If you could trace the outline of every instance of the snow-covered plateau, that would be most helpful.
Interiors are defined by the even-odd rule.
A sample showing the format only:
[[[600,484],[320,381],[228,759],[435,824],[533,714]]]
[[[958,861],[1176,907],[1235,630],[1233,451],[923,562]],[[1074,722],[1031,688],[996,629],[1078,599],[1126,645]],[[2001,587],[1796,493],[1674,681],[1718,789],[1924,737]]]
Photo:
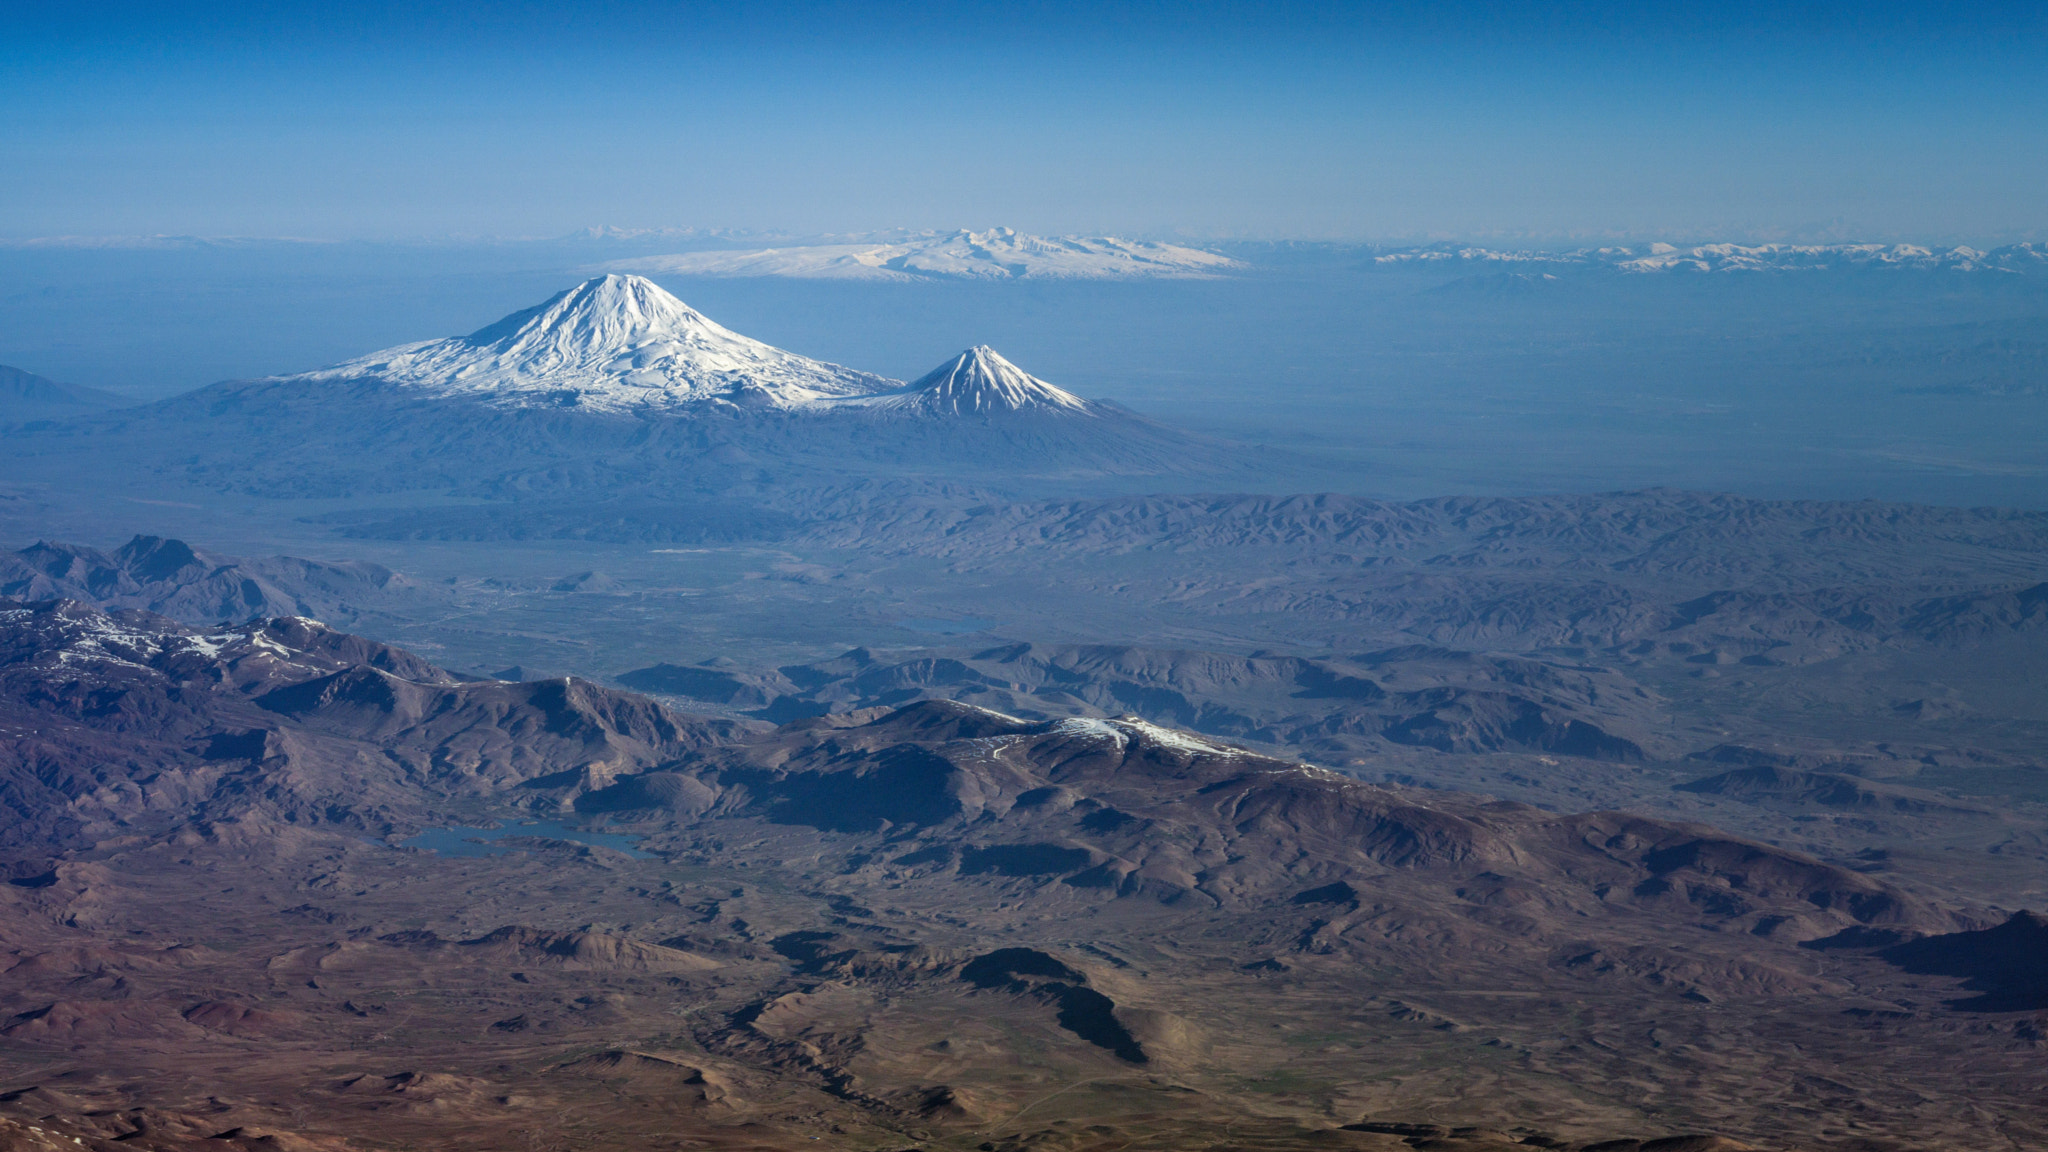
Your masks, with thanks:
[[[713,277],[774,277],[903,281],[926,280],[1200,278],[1221,275],[1243,267],[1238,261],[1218,254],[1184,246],[1107,237],[1040,237],[997,228],[979,232],[928,233],[738,251],[710,251],[642,257],[607,263],[605,270]]]

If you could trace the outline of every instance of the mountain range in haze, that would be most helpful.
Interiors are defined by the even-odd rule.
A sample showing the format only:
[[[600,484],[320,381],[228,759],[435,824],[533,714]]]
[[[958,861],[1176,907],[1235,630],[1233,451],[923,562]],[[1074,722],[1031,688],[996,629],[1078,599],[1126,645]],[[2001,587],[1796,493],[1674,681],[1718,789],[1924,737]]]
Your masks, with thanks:
[[[999,227],[991,230],[820,238],[762,248],[702,250],[622,259],[602,265],[605,270],[699,277],[763,277],[880,281],[1049,279],[1198,279],[1254,272],[1260,267],[1256,257],[1182,245],[1107,237],[1039,237]],[[1359,248],[1373,265],[1508,265],[1645,274],[1696,272],[1870,270],[2036,273],[2048,270],[2048,245],[2030,242],[1987,248],[1926,246],[1906,243],[1750,244],[1731,242],[1681,245],[1653,242],[1576,248],[1507,248],[1447,243],[1414,246],[1334,245]]]
[[[1374,250],[1372,262],[1385,266],[1408,264],[1494,264],[1606,269],[1627,273],[1790,271],[1873,269],[2035,273],[2048,271],[2048,244],[2018,243],[1984,250],[1963,246],[1943,248],[1906,244],[1761,244],[1717,243],[1682,246],[1659,242],[1645,245],[1592,247],[1565,250],[1495,249],[1482,246],[1442,245]]]
[[[1112,237],[1040,237],[994,227],[982,232],[925,233],[886,238],[865,238],[739,251],[705,251],[627,259],[605,265],[607,269],[689,276],[740,277],[773,276],[812,279],[897,281],[940,280],[1203,278],[1242,269],[1240,261],[1198,248]]]

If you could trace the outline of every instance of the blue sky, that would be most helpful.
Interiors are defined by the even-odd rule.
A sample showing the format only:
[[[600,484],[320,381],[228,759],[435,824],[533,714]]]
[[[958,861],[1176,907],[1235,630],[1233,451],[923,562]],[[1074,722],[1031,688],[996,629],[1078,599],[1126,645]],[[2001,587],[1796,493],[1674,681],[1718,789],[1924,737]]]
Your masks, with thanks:
[[[158,233],[366,238],[555,235],[591,225],[719,227],[807,232],[1006,225],[1032,231],[1305,238],[1870,238],[1984,243],[2044,235],[2048,177],[2048,19],[2037,5],[1729,4],[1062,4],[89,4],[0,6],[0,237]]]

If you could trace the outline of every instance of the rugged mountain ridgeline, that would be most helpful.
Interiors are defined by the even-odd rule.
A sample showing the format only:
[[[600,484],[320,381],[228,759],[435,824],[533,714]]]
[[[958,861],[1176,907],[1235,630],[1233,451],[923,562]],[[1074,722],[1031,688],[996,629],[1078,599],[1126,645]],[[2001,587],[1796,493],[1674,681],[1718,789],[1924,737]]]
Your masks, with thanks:
[[[958,655],[889,660],[861,648],[829,661],[752,672],[734,669],[730,660],[700,666],[659,665],[622,674],[618,681],[637,690],[687,698],[764,719],[783,720],[940,698],[1043,719],[1133,713],[1194,731],[1288,747],[1327,757],[1354,757],[1384,741],[1460,753],[1514,751],[1549,752],[1604,760],[1641,761],[1662,748],[1663,701],[1622,677],[1589,666],[1421,647],[1323,659],[1097,645],[1060,646],[1019,643]]]
[[[390,540],[585,540],[597,543],[771,544],[847,572],[924,558],[981,578],[1030,577],[1055,560],[1067,599],[1111,593],[1201,617],[1263,616],[1386,643],[1418,642],[1465,647],[1621,649],[1644,645],[1706,662],[1802,663],[1886,644],[1967,642],[2038,629],[2048,615],[2048,517],[2032,512],[1859,503],[1767,501],[1726,495],[1660,491],[1588,497],[1469,498],[1396,503],[1337,496],[1165,496],[1031,502],[949,485],[867,484],[853,487],[770,489],[706,500],[534,501],[425,508],[375,504],[322,518],[344,536]]]
[[[1450,791],[1382,787],[1130,717],[1029,720],[951,701],[858,709],[775,727],[698,718],[589,682],[466,680],[394,648],[290,618],[207,631],[146,614],[48,600],[0,609],[10,882],[0,889],[0,1029],[13,1090],[0,1104],[33,1137],[170,1149],[200,1137],[338,1149],[343,1141],[489,1145],[509,1131],[577,1147],[785,1147],[827,1138],[855,1148],[1353,1147],[1737,1149],[1749,1145],[1858,1149],[1889,1132],[1967,1142],[1987,1128],[1947,1084],[1968,1068],[1970,1099],[2020,1126],[2039,1030],[2003,989],[2030,989],[2010,946],[2035,920],[1923,897],[1879,877],[1700,825],[1619,813],[1563,814]],[[530,829],[471,859],[392,847],[411,830],[490,817]],[[574,842],[562,819],[640,836],[635,854]],[[1038,654],[1042,668],[1077,667],[1074,654]],[[1430,1126],[1449,1107],[1471,1126]]]
[[[1859,503],[1765,501],[1725,495],[1654,491],[1582,497],[1473,498],[1394,503],[1343,497],[1156,497],[1034,502],[970,501],[954,495],[896,499],[881,491],[841,495],[795,540],[867,553],[940,558],[955,572],[992,575],[1057,556],[1071,593],[1109,584],[1205,616],[1254,614],[1386,640],[1518,648],[1613,649],[1616,656],[1659,649],[1706,662],[1803,662],[1893,642],[1958,642],[2028,631],[2048,621],[2048,516],[2031,512]]]
[[[6,603],[1,701],[12,737],[4,748],[6,821],[0,851],[31,859],[54,848],[80,849],[113,835],[163,831],[192,821],[257,815],[281,823],[380,831],[423,815],[422,803],[485,795],[591,763],[653,765],[736,725],[676,717],[642,699],[570,680],[517,684],[464,681],[403,652],[298,618],[269,619],[220,631],[203,631],[138,611],[103,612],[66,600]]]
[[[139,535],[112,552],[46,541],[0,556],[0,596],[25,601],[72,599],[106,608],[137,608],[188,622],[240,621],[266,616],[314,616],[348,621],[376,608],[389,609],[432,601],[431,594],[414,582],[381,566],[360,562],[327,563],[290,557],[262,559],[230,558],[192,548],[181,540]]]
[[[1289,496],[1163,496],[1047,501],[972,501],[971,494],[877,486],[812,494],[818,522],[813,539],[829,542],[831,525],[845,524],[844,538],[868,548],[929,551],[957,560],[1029,550],[1072,554],[1142,549],[1192,556],[1216,549],[1262,547],[1313,550],[1365,566],[1397,560],[1440,567],[1559,568],[1576,573],[1753,579],[1766,575],[1786,585],[1830,577],[1846,581],[1978,579],[1989,573],[2036,573],[2048,544],[2048,514],[2004,509],[1955,509],[1878,502],[1774,501],[1723,494],[1659,490],[1579,496],[1446,498],[1396,503],[1330,494]]]
[[[1980,860],[2008,859],[2023,892],[2033,891],[2026,863],[2046,859],[2035,752],[2023,742],[1998,750],[1975,743],[1977,724],[1953,723],[1970,711],[1953,699],[1919,697],[1889,706],[1890,731],[1842,718],[1797,728],[1782,724],[1741,734],[1700,722],[1697,692],[1649,656],[1625,662],[1478,652],[1419,645],[1325,658],[1126,646],[1014,643],[981,649],[945,649],[881,654],[861,648],[827,661],[760,669],[725,658],[694,665],[660,664],[621,674],[617,681],[689,708],[776,722],[936,700],[958,701],[1037,721],[1076,720],[1132,715],[1326,765],[1364,779],[1490,790],[1557,810],[1592,804],[1665,811],[1727,823],[1865,868],[1885,867],[1889,849],[1924,853],[1935,841]],[[1957,788],[1972,768],[2003,773],[2000,785]],[[1719,665],[1686,661],[1675,665],[1699,674]]]
[[[578,539],[612,543],[762,543],[812,553],[841,568],[915,557],[945,561],[954,571],[993,575],[1026,570],[1057,557],[1075,593],[1099,584],[1141,588],[1194,614],[1281,614],[1381,637],[1460,645],[1611,648],[1647,642],[1737,660],[1804,661],[1892,642],[1955,642],[2039,628],[2048,614],[2048,516],[2032,512],[1856,502],[1766,501],[1727,495],[1660,491],[1580,497],[1462,498],[1397,503],[1342,496],[1164,496],[1017,502],[985,490],[942,485],[868,484],[850,487],[769,490],[708,501],[531,502],[480,507],[366,508],[327,516],[343,535],[383,539],[488,540]]]

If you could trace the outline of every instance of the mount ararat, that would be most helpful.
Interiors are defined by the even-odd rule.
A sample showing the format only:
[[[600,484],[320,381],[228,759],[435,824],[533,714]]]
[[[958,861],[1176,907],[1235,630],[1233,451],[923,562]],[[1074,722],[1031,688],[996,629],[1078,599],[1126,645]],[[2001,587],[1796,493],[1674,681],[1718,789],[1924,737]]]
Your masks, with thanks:
[[[156,404],[36,426],[20,435],[25,454],[86,456],[116,448],[162,473],[265,496],[343,496],[365,491],[446,490],[485,498],[601,485],[609,495],[699,493],[896,474],[941,477],[968,467],[979,477],[1149,475],[1227,471],[1235,466],[1220,446],[1154,422],[1107,401],[1089,401],[1030,375],[987,347],[970,348],[911,384],[798,355],[731,332],[643,277],[605,274],[465,336],[402,345],[314,371],[215,384]]]

